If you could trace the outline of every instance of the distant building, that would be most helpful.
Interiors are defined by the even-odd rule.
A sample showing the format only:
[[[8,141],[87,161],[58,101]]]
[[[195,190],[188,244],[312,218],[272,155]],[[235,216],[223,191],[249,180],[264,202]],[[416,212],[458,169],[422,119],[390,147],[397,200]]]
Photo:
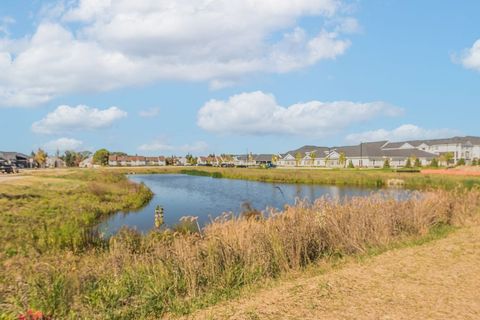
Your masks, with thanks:
[[[93,160],[93,156],[90,156],[79,163],[79,167],[82,168],[92,168],[94,167]]]
[[[0,164],[6,164],[18,167],[19,168],[29,168],[33,167],[33,163],[32,158],[22,153],[14,152],[8,152],[0,151]]]
[[[455,162],[462,158],[468,161],[480,158],[480,138],[468,137],[463,138],[458,138],[404,142],[398,142],[392,143],[387,141],[369,142],[351,146],[327,147],[305,146],[296,150],[293,150],[281,155],[276,164],[281,167],[327,167],[331,168],[346,167],[350,164],[356,167],[381,168],[387,159],[391,167],[405,167],[409,159],[412,163],[417,158],[422,166],[429,165],[434,158],[439,158],[443,154],[447,152],[451,152]]]
[[[133,156],[128,156],[110,155],[108,161],[108,166],[130,166],[134,167],[143,166],[166,166],[166,161],[165,157],[161,156],[157,157]]]
[[[46,168],[63,168],[67,167],[65,161],[58,157],[47,157],[46,160],[45,164]]]

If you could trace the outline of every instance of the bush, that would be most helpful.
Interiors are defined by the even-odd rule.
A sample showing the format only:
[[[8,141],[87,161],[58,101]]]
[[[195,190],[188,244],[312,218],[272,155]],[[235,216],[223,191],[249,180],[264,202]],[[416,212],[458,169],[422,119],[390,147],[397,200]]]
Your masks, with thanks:
[[[385,159],[383,167],[384,169],[388,169],[392,166],[390,166],[390,162],[389,159]]]
[[[466,165],[466,163],[465,159],[462,158],[457,161],[457,166],[462,166]]]

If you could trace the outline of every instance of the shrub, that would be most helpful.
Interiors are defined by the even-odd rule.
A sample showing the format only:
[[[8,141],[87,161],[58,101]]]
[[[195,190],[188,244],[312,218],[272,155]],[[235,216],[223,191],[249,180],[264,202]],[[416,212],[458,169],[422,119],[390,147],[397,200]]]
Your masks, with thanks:
[[[388,169],[392,166],[390,166],[390,161],[389,159],[385,159],[383,167],[384,169]]]

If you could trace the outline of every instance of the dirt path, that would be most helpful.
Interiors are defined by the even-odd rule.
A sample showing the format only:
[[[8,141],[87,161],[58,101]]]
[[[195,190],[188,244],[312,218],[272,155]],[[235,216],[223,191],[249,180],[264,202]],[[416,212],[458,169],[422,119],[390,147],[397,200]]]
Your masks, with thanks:
[[[226,303],[194,314],[190,319],[451,319],[480,319],[480,225],[457,231],[446,238],[420,246],[390,251],[361,263],[350,262],[342,269],[331,271],[326,274],[285,282],[272,289],[266,289],[250,297]]]
[[[0,183],[11,181],[24,179],[25,177],[26,176],[10,175],[0,175]]]

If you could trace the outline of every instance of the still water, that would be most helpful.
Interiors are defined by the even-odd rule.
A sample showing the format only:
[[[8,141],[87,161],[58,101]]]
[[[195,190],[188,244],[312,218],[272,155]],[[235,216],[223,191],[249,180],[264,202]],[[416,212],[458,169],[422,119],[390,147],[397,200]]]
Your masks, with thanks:
[[[248,202],[253,208],[264,211],[268,208],[282,209],[286,204],[294,204],[297,199],[305,199],[310,201],[323,196],[342,199],[349,197],[370,195],[379,189],[299,184],[290,184],[272,183],[227,179],[217,179],[209,177],[183,175],[178,174],[149,174],[145,175],[134,175],[128,176],[132,181],[145,184],[154,192],[154,196],[150,203],[138,211],[120,212],[110,217],[99,226],[100,230],[108,234],[114,233],[124,225],[145,233],[154,227],[154,212],[156,205],[164,207],[165,216],[164,218],[166,227],[176,225],[182,216],[197,216],[199,223],[203,225],[225,212],[232,212],[237,214],[242,212],[242,204]],[[407,190],[385,190],[387,194],[397,198],[405,198]]]

